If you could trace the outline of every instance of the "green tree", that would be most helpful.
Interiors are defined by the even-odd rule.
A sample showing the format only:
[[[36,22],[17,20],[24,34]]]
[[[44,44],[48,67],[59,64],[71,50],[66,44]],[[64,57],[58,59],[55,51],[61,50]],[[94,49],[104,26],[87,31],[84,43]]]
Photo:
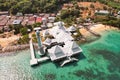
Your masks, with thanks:
[[[33,25],[34,29],[36,27],[40,27],[41,25],[41,23],[39,22],[35,23]]]
[[[20,29],[20,33],[23,35],[25,35],[29,32],[26,30],[29,30],[25,27],[24,27]]]
[[[28,44],[30,39],[29,38],[28,34],[27,34],[23,36],[21,36],[23,37],[18,40],[18,44]]]
[[[15,30],[14,34],[19,34],[20,32],[20,30],[23,26],[20,24],[16,25],[12,25],[14,26],[14,30]]]
[[[37,43],[37,39],[35,34],[32,34],[32,39],[34,43]]]

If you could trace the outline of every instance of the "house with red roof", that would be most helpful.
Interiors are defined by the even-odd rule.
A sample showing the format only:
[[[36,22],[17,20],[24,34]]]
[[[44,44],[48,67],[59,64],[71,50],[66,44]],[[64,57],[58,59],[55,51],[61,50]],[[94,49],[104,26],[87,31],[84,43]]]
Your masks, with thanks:
[[[42,20],[42,17],[37,17],[36,22],[40,22],[41,24]]]

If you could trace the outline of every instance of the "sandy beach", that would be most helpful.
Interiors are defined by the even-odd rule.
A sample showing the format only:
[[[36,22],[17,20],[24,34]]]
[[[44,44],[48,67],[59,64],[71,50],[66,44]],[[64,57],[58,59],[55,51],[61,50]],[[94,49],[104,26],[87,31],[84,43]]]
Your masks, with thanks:
[[[21,36],[14,35],[8,38],[0,38],[0,44],[2,47],[6,47],[7,46],[11,43],[19,39],[20,37]]]
[[[95,25],[91,27],[90,26],[90,30],[94,31],[96,33],[100,34],[105,31],[112,30],[117,30],[119,29],[111,26],[101,24],[97,24]],[[84,28],[82,28],[79,30],[80,32],[84,37],[91,36],[92,34]]]

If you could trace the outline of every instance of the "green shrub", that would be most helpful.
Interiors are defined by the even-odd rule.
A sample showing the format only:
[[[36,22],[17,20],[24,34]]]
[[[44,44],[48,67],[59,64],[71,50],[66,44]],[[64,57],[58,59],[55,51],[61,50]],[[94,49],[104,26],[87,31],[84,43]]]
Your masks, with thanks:
[[[26,30],[29,30],[25,27],[20,29],[20,33],[23,35],[25,35],[29,32]]]
[[[18,44],[28,44],[29,42],[29,37],[27,33],[26,35],[22,36],[23,37],[18,40]]]
[[[17,25],[13,25],[13,29],[15,30],[14,34],[19,34],[20,33],[20,29],[24,27],[20,24]]]
[[[37,43],[37,39],[35,34],[32,34],[32,39],[34,43]]]
[[[36,27],[40,27],[41,25],[41,23],[39,22],[35,23],[33,25],[34,29]]]

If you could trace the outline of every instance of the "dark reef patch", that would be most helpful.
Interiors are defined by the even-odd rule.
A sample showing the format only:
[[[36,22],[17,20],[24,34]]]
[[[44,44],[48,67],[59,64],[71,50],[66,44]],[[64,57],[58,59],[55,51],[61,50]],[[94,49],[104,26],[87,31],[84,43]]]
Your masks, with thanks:
[[[108,67],[108,70],[111,72],[113,72],[117,70],[120,70],[120,62],[119,64],[120,58],[120,54],[116,54],[113,52],[105,50],[95,50],[95,49],[91,51],[96,54],[102,55],[104,59],[108,60],[110,64]]]
[[[54,74],[46,74],[45,75],[44,74],[45,80],[55,80],[56,79],[56,75]]]
[[[73,73],[75,76],[79,77],[83,76],[87,79],[92,79],[93,78],[94,79],[100,77],[101,77],[106,73],[102,72],[101,72],[96,69],[93,69],[96,70],[97,74],[94,74],[93,70],[92,69],[86,69],[86,71],[78,70]]]
[[[111,75],[110,75],[106,78],[109,80],[120,80],[120,76],[117,74],[113,74]]]

